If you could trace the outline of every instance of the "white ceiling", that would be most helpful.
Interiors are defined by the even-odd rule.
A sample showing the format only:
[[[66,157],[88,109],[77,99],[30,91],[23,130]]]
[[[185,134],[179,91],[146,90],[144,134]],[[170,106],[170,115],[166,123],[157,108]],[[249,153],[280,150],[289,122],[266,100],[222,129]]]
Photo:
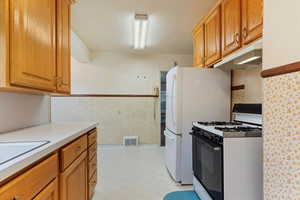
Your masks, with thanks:
[[[76,4],[72,8],[72,28],[92,51],[132,51],[133,41],[133,20],[135,12],[146,12],[149,16],[149,27],[147,45],[147,49],[141,51],[144,53],[159,53],[192,54],[192,41],[191,32],[193,27],[202,16],[204,16],[217,0],[78,0]]]

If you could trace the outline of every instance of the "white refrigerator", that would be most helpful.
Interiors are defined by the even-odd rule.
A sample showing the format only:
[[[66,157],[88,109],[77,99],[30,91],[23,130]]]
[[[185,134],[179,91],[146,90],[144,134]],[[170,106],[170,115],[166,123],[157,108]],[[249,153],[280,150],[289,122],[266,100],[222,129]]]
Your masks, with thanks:
[[[189,133],[191,130],[193,121],[227,121],[230,119],[231,83],[230,72],[223,71],[219,69],[203,69],[188,67],[174,67],[167,73],[166,128],[164,133],[166,137],[165,162],[170,175],[176,182],[183,184],[193,184],[192,159],[192,138]]]

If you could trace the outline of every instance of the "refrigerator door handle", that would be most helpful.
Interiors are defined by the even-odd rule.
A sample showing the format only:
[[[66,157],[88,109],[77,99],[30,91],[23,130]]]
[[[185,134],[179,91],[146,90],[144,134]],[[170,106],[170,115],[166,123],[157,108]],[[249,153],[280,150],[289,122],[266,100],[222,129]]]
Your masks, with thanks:
[[[174,136],[172,136],[165,131],[164,134],[166,137],[167,138],[168,138],[173,141],[176,139]]]
[[[173,125],[176,125],[176,123],[174,115],[174,98],[176,98],[174,95],[175,85],[176,79],[176,75],[173,76],[172,84],[172,88],[171,103],[171,112]]]

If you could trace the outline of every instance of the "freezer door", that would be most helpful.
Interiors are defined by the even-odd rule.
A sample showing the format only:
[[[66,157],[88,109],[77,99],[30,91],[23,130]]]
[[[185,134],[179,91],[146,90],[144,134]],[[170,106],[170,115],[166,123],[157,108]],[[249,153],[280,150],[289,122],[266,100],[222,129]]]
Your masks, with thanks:
[[[170,70],[167,75],[167,87],[166,106],[166,127],[171,131],[176,134],[180,134],[177,130],[178,126],[177,117],[177,108],[178,104],[177,99],[177,74],[177,69],[175,68],[171,70]]]
[[[164,133],[166,138],[165,158],[166,168],[167,168],[169,173],[173,180],[177,181],[175,182],[179,182],[181,181],[180,172],[180,165],[181,145],[181,137],[172,133],[166,129]]]

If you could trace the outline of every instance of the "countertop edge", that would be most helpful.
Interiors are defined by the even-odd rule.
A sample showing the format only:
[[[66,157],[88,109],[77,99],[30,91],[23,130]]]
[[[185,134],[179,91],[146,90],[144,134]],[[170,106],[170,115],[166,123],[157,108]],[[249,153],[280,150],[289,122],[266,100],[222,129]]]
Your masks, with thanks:
[[[83,135],[89,131],[97,127],[100,124],[95,122],[96,123],[92,123],[86,127],[75,132],[69,136],[57,142],[47,145],[46,144],[46,148],[41,148],[40,150],[38,149],[33,151],[34,153],[35,154],[25,156],[21,161],[16,161],[16,163],[0,171],[0,185],[1,185],[7,180],[11,177],[12,177],[19,172],[25,169],[36,162],[44,158],[62,147]]]

